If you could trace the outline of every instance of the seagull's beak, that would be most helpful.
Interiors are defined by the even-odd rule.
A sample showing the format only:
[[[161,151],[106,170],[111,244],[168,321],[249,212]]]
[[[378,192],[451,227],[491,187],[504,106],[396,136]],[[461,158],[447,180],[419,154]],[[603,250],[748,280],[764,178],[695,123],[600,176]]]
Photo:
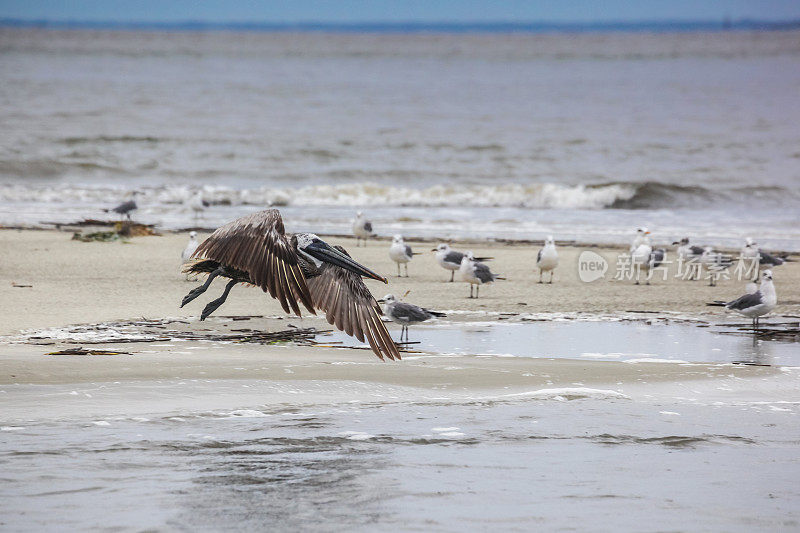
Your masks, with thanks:
[[[355,261],[347,255],[332,247],[323,241],[317,241],[306,247],[304,251],[319,260],[345,269],[365,277],[380,281],[389,284],[386,279],[360,264]]]
[[[380,299],[376,300],[377,303],[381,303],[381,304],[386,302],[386,300],[384,299]]]
[[[436,248],[432,249],[431,251],[435,252],[439,250]]]
[[[647,231],[643,233],[646,235],[649,235],[650,233],[651,232]]]
[[[679,245],[680,243],[680,241],[676,241],[671,244],[673,245]]]

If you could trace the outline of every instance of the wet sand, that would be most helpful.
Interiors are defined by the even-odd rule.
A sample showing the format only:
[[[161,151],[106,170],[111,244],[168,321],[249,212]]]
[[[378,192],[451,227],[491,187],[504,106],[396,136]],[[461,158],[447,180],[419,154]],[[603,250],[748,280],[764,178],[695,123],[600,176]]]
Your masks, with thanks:
[[[125,243],[85,243],[73,241],[69,232],[0,230],[0,249],[4,253],[0,270],[0,334],[12,334],[19,330],[142,317],[196,316],[210,297],[222,292],[222,284],[214,284],[206,295],[180,310],[180,300],[196,283],[187,283],[179,272],[181,252],[188,238],[181,234],[134,238]],[[666,281],[655,277],[650,286],[634,286],[632,281],[611,281],[618,255],[625,250],[612,248],[590,248],[610,261],[605,279],[586,284],[578,279],[577,258],[584,247],[559,246],[560,262],[553,285],[539,284],[534,262],[539,245],[481,242],[457,247],[496,258],[489,263],[493,271],[503,275],[508,279],[481,288],[480,299],[468,299],[469,287],[464,282],[447,283],[450,274],[438,266],[431,251],[435,243],[408,242],[419,253],[409,265],[410,278],[395,278],[396,266],[388,257],[388,241],[370,241],[368,246],[357,248],[353,239],[329,238],[330,243],[343,245],[356,259],[389,278],[389,285],[366,281],[377,299],[387,293],[406,295],[406,301],[438,310],[526,313],[617,313],[631,311],[715,317],[736,317],[723,309],[706,307],[706,301],[734,299],[743,293],[744,282],[721,279],[717,287],[709,287],[707,282],[675,279],[673,264]],[[283,315],[280,305],[257,289],[238,286],[217,314]],[[773,270],[780,304],[774,314],[800,315],[800,262],[791,262]],[[29,288],[12,287],[12,283],[33,286]]]

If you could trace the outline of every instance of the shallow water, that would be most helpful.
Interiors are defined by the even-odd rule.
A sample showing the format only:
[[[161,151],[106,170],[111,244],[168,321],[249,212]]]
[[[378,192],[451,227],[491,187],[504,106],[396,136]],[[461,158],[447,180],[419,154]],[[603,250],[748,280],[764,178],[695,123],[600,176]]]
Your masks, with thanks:
[[[3,466],[0,506],[4,527],[14,531],[105,530],[139,531],[144,529],[194,531],[233,530],[322,531],[391,529],[435,531],[562,529],[592,529],[602,531],[683,530],[751,531],[792,529],[799,526],[797,403],[695,403],[667,398],[647,401],[588,394],[527,398],[347,400],[347,384],[340,384],[341,401],[314,403],[313,398],[325,384],[294,383],[284,403],[265,405],[256,402],[240,409],[184,410],[156,416],[135,412],[121,418],[44,417],[4,426],[0,436],[0,456]],[[168,381],[158,384],[207,398],[216,389],[250,386],[253,399],[272,387],[266,382],[219,382],[215,384],[183,384]],[[113,401],[133,392],[127,385],[106,386],[102,401]],[[68,394],[69,386],[37,387],[33,394]],[[3,393],[24,396],[31,393],[23,386]],[[138,384],[135,392],[147,395],[148,385]]]
[[[415,325],[410,328],[410,349],[435,354],[481,354],[517,357],[556,358],[635,362],[696,363],[732,363],[789,366],[800,366],[800,351],[797,343],[760,340],[746,332],[730,335],[736,329],[717,324],[702,327],[692,324],[676,324],[633,322],[568,320],[555,322],[545,321],[504,323],[500,322],[484,322],[462,323],[444,322]],[[347,346],[360,345],[356,340],[336,331],[333,335],[335,341]],[[399,327],[390,325],[394,339],[399,340]],[[328,337],[319,337],[320,342],[326,342]]]

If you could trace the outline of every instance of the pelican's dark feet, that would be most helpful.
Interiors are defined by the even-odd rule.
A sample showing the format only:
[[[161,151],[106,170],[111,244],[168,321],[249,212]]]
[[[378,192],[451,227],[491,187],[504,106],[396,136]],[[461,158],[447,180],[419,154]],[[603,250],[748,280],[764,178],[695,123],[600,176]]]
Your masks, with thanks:
[[[200,321],[204,321],[208,316],[220,307],[225,300],[225,298],[219,298],[212,301],[207,304],[203,310],[200,316]]]
[[[195,299],[206,291],[206,286],[200,286],[191,290],[183,299],[181,304],[181,308]]]

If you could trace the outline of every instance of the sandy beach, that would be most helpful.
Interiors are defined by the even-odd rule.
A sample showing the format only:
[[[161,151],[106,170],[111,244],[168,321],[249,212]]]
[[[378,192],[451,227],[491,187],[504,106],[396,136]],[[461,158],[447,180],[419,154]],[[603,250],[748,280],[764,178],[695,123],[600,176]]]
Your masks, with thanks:
[[[623,248],[558,247],[560,261],[553,284],[539,284],[534,260],[540,245],[479,242],[460,244],[461,250],[471,249],[476,255],[494,257],[489,266],[507,279],[482,287],[479,299],[469,299],[469,286],[462,282],[447,283],[449,273],[438,266],[431,250],[437,242],[407,242],[419,255],[409,264],[409,278],[395,278],[396,266],[388,256],[388,241],[370,241],[366,247],[356,247],[353,239],[329,238],[331,244],[342,244],[357,260],[389,278],[388,286],[371,280],[366,282],[377,299],[388,293],[404,296],[406,301],[435,310],[476,311],[512,313],[570,313],[613,314],[633,311],[691,317],[730,318],[737,316],[720,308],[706,307],[708,301],[733,299],[743,294],[744,282],[721,279],[716,287],[709,287],[707,281],[686,281],[675,277],[675,265],[670,265],[666,282],[657,274],[649,286],[634,286],[631,280],[614,281],[615,265]],[[133,238],[125,242],[87,243],[72,241],[70,232],[0,230],[0,246],[4,255],[0,279],[0,297],[4,303],[0,317],[0,333],[10,335],[20,330],[143,317],[197,316],[202,307],[197,301],[180,310],[180,300],[195,284],[186,281],[180,271],[180,254],[188,240],[186,234],[167,233],[161,236]],[[237,287],[218,315],[284,315],[279,305],[258,289]],[[776,315],[800,315],[800,262],[791,262],[774,269],[775,286],[780,299]],[[605,278],[591,283],[581,282],[578,276],[578,256],[582,250],[593,250],[608,260],[609,268]],[[212,287],[209,294],[221,293],[222,285]],[[33,287],[13,287],[14,283]]]

